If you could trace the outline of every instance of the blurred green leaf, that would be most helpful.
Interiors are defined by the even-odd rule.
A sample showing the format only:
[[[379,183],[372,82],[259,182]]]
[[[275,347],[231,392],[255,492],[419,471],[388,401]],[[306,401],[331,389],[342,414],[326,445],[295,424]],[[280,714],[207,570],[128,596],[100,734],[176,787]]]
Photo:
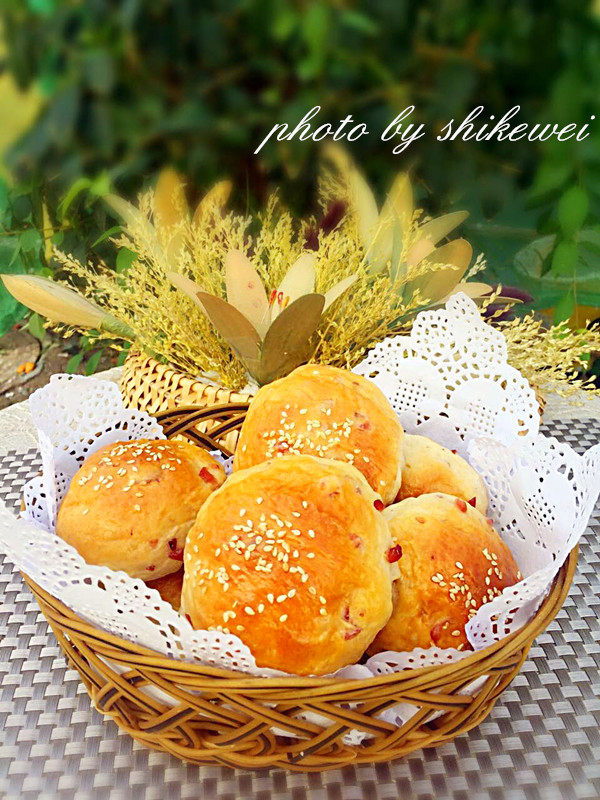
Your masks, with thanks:
[[[85,177],[81,177],[73,182],[66,194],[59,204],[57,208],[59,219],[64,219],[70,207],[76,198],[84,191],[88,190],[91,185],[91,180]]]
[[[105,231],[93,242],[91,246],[92,248],[114,236],[122,230],[122,226],[118,225],[114,225]]]
[[[560,241],[556,247],[552,256],[551,269],[552,273],[559,275],[573,275],[577,264],[578,252],[576,243],[569,241]]]
[[[100,349],[93,353],[86,362],[85,369],[85,374],[89,376],[90,375],[94,374],[99,365],[102,355],[102,350]]]
[[[42,243],[42,238],[40,233],[35,229],[27,229],[21,233],[19,237],[20,247],[21,250],[26,252],[39,250]]]
[[[8,209],[9,201],[9,191],[7,183],[4,180],[0,179],[0,218],[3,218],[6,213]]]
[[[341,20],[347,27],[352,28],[361,33],[372,36],[378,33],[380,29],[378,24],[364,13],[351,9],[345,9],[341,15]]]
[[[104,170],[94,179],[90,182],[89,189],[90,194],[96,197],[103,197],[110,193],[111,189],[111,182],[107,171]]]
[[[121,248],[117,254],[116,263],[116,270],[120,273],[126,271],[137,258],[137,254],[134,252],[126,248]]]
[[[308,48],[308,55],[298,63],[298,73],[305,81],[319,74],[323,68],[327,54],[330,23],[330,8],[326,3],[314,2],[309,6],[302,19],[301,28],[302,36]]]
[[[27,0],[27,4],[30,9],[35,12],[41,15],[46,16],[50,15],[54,11],[55,5],[54,0]]]
[[[17,302],[0,281],[0,336],[2,336],[24,317],[27,311],[24,306]],[[20,259],[14,255],[15,247],[17,241],[16,237],[0,237],[0,272],[21,274],[24,271]]]
[[[574,312],[575,308],[573,293],[569,292],[562,297],[556,304],[554,310],[554,323],[557,324],[560,322],[568,320]]]
[[[83,353],[79,352],[74,355],[68,360],[66,365],[65,370],[68,374],[72,374],[76,373],[82,361],[83,357]]]
[[[90,89],[100,94],[108,94],[111,90],[114,84],[115,78],[115,72],[112,58],[110,53],[106,50],[95,48],[86,53],[83,64],[83,72],[87,83]]]
[[[119,353],[116,362],[116,366],[122,366],[124,363],[128,355],[129,351],[129,347],[126,347]]]
[[[43,342],[47,335],[41,316],[36,313],[32,313],[27,323],[27,330],[32,336],[41,342]]]
[[[573,170],[573,164],[568,160],[562,159],[559,161],[543,161],[540,165],[532,185],[529,191],[529,196],[532,201],[538,200],[546,195],[559,189],[563,186],[571,175]]]
[[[298,23],[298,16],[297,11],[286,4],[280,6],[276,13],[272,23],[272,30],[274,38],[278,41],[282,42],[288,38]]]
[[[574,186],[567,190],[560,199],[558,206],[558,220],[561,228],[565,236],[572,237],[582,226],[588,213],[589,205],[589,199],[587,194],[584,189],[578,186]]]
[[[536,240],[519,251],[515,257],[513,277],[517,285],[534,295],[536,308],[546,308],[554,305],[573,287],[574,275],[572,264],[573,251],[561,248],[563,255],[559,255],[559,271],[547,271],[545,267],[554,259],[556,236],[552,235]],[[589,228],[579,232],[576,251],[577,303],[600,307],[600,233]],[[560,271],[563,266],[565,271]]]

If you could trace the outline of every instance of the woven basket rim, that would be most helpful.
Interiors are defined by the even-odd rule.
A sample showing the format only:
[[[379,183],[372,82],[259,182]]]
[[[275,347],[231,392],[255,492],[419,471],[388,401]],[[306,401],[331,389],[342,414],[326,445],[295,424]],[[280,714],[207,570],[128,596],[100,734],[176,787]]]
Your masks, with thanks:
[[[199,383],[204,385],[211,386],[220,391],[229,393],[236,396],[252,396],[240,389],[232,389],[222,385],[208,374],[196,373],[188,372],[177,367],[171,362],[163,362],[137,349],[130,349],[125,360],[129,366],[134,366],[139,367],[140,364],[152,365],[152,368],[160,372],[166,380],[173,378],[191,384]]]
[[[212,667],[199,663],[183,661],[159,653],[145,646],[131,642],[94,626],[41,587],[26,574],[22,572],[23,579],[38,599],[42,600],[46,609],[52,610],[61,618],[61,626],[66,627],[65,620],[69,620],[73,629],[107,645],[110,650],[121,651],[122,656],[130,654],[132,663],[138,664],[147,663],[153,667],[173,672],[186,673],[190,676],[227,680],[227,687],[280,688],[314,689],[320,687],[342,691],[347,686],[357,689],[366,689],[389,684],[402,683],[404,689],[409,688],[408,684],[415,684],[415,688],[423,689],[426,678],[438,680],[449,676],[458,677],[463,671],[472,674],[472,668],[478,666],[477,673],[485,674],[487,660],[496,660],[502,650],[517,653],[521,647],[531,643],[540,632],[546,628],[561,608],[568,593],[577,564],[578,550],[576,546],[561,567],[547,595],[531,620],[520,629],[496,642],[457,661],[439,665],[411,668],[383,675],[356,679],[342,679],[334,677],[298,676],[263,677],[228,669]]]

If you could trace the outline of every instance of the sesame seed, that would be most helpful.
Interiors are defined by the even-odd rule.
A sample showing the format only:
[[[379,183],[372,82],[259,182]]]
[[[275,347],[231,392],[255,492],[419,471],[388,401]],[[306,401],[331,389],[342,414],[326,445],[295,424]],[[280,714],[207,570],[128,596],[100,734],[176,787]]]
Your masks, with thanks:
[[[288,616],[287,614],[283,614],[279,617],[279,621],[283,623],[284,622],[287,620]]]
[[[254,615],[255,613],[253,609],[251,607],[247,606],[244,609],[245,613],[249,615]]]

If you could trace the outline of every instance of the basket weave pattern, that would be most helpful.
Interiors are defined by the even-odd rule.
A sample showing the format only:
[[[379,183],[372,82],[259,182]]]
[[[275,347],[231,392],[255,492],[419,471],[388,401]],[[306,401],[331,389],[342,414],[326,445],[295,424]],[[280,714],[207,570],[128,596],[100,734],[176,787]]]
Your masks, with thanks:
[[[135,351],[130,353],[124,363],[120,387],[126,407],[138,409],[153,415],[181,406],[194,406],[200,408],[212,407],[217,404],[238,403],[247,403],[250,399],[249,395],[213,385],[192,377],[139,352]],[[229,449],[234,449],[237,439],[237,432],[226,439],[225,443]],[[200,428],[207,432],[211,430],[211,422],[208,418]]]
[[[24,575],[70,664],[77,669],[96,708],[143,744],[198,764],[218,764],[244,768],[280,767],[302,771],[325,770],[351,763],[388,761],[420,748],[439,745],[476,726],[488,715],[497,699],[519,671],[536,636],[545,629],[561,607],[568,592],[576,566],[578,552],[574,549],[558,574],[552,588],[534,618],[524,628],[501,641],[458,662],[358,680],[311,677],[261,678],[171,659],[95,628]],[[181,408],[157,415],[168,437],[183,436],[204,447],[231,454],[226,442],[236,436],[248,406],[242,402],[207,408]],[[401,728],[378,718],[379,713],[399,703],[410,703],[416,712]],[[360,745],[348,744],[344,737],[351,729],[368,735]],[[471,695],[459,692],[480,677],[484,684]]]

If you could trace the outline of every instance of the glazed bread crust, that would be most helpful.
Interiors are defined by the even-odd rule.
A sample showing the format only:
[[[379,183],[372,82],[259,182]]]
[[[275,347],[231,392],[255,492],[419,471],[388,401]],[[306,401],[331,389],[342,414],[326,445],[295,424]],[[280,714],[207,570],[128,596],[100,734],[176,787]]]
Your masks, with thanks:
[[[258,665],[299,675],[326,674],[357,661],[391,614],[391,585],[396,569],[387,559],[391,541],[387,523],[375,506],[382,503],[356,468],[339,462],[302,455],[281,457],[236,473],[206,501],[188,535],[185,548],[182,608],[195,628],[219,629],[238,635],[251,650]]]
[[[188,443],[163,440],[137,440],[116,443],[102,448],[88,458],[74,477],[58,512],[56,533],[74,547],[88,563],[107,566],[115,570],[122,570],[135,578],[156,579],[181,569],[185,538],[203,502],[225,479],[224,469],[205,451]]]
[[[405,500],[384,510],[394,541],[402,546],[402,556],[398,562],[401,577],[394,583],[394,610],[389,621],[369,648],[370,654],[390,650],[406,651],[434,646],[444,648],[471,649],[463,627],[482,604],[491,600],[520,579],[517,566],[508,548],[483,515],[463,500],[441,493],[433,493]]]
[[[424,436],[404,434],[404,450],[405,462],[402,474],[402,483],[395,502],[423,494],[440,492],[461,498],[474,505],[483,514],[487,514],[488,502],[487,491],[483,480],[467,461],[457,454]]]
[[[403,462],[403,429],[388,401],[374,383],[347,370],[313,364],[299,367],[287,376],[261,388],[253,399],[242,427],[234,461],[234,470],[244,469],[280,455],[306,454],[337,460],[354,465],[364,476],[372,488],[380,494],[385,504],[393,502],[400,487]]]

